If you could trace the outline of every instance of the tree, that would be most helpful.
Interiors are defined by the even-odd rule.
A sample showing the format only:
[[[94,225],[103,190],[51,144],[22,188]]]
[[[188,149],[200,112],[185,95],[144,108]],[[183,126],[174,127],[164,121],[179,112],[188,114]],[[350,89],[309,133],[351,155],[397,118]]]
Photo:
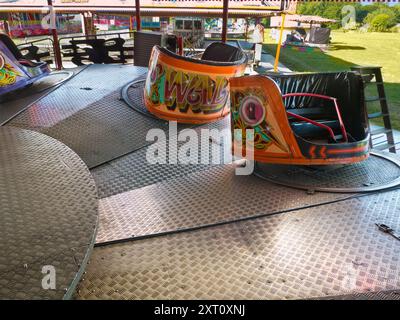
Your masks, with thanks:
[[[396,21],[393,17],[386,13],[381,13],[373,16],[373,17],[370,21],[370,25],[369,30],[371,31],[380,32],[384,32],[389,31],[389,29],[393,27],[396,23]]]
[[[340,28],[341,24],[340,25],[341,17],[341,12],[342,8],[347,4],[343,3],[333,3],[328,1],[324,1],[318,2],[310,1],[312,2],[305,2],[300,4],[297,11],[299,14],[308,15],[313,15],[318,16],[329,19],[334,19],[338,21],[330,26],[333,28]]]
[[[351,4],[356,10],[356,20],[357,24],[366,23],[371,26],[373,20],[375,25],[369,29],[372,31],[377,31],[378,29],[382,31],[387,31],[398,23],[400,23],[400,3],[393,6],[389,6],[383,3],[376,3],[368,5],[362,5],[358,3]],[[329,25],[333,28],[340,28],[343,16],[342,13],[342,7],[350,4],[346,3],[336,3],[329,1],[311,1],[301,3],[297,8],[297,13],[307,15],[315,15],[330,19],[336,19],[337,23]],[[386,15],[375,19],[377,16],[382,14]]]
[[[397,4],[393,6],[393,10],[396,17],[396,22],[399,23],[400,23],[400,4]]]
[[[397,21],[395,10],[386,6],[381,5],[376,7],[377,9],[369,13],[364,20],[365,23],[369,24],[369,31],[383,32],[387,31],[391,28],[396,25]]]

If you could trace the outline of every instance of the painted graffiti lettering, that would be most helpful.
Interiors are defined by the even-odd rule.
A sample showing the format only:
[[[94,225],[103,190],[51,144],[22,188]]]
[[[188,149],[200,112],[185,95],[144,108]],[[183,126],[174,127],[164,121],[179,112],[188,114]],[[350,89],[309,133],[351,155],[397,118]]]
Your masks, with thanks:
[[[212,113],[221,111],[224,108],[229,96],[228,85],[228,80],[222,76],[216,76],[212,79],[209,75],[189,73],[179,70],[175,70],[160,63],[153,67],[150,76],[150,85],[146,88],[148,96],[154,104],[165,104],[169,110],[175,110],[177,107],[180,112],[186,113],[189,109],[195,113]]]

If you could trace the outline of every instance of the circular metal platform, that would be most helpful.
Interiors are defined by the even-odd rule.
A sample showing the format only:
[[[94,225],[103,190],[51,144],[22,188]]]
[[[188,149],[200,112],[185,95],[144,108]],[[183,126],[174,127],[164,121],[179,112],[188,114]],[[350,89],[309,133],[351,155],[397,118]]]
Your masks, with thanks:
[[[98,217],[98,202],[95,184],[86,166],[74,152],[62,143],[43,134],[8,126],[0,128],[0,272],[0,299],[66,299],[71,297],[83,271],[94,243]]]
[[[144,103],[144,93],[143,91],[145,83],[146,77],[147,75],[145,74],[124,86],[121,91],[121,97],[124,102],[130,107],[136,111],[140,113],[153,119],[157,119],[158,120],[163,121],[148,111]]]
[[[256,163],[255,170],[255,175],[261,178],[277,184],[310,191],[335,192],[341,193],[370,192],[382,190],[395,187],[400,185],[400,160],[396,157],[385,153],[374,151],[367,160],[350,165],[330,166],[303,166]]]

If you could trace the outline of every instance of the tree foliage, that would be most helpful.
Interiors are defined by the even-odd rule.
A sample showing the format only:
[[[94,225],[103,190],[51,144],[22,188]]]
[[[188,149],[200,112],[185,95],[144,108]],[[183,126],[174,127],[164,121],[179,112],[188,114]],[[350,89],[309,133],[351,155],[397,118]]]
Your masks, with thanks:
[[[387,31],[395,25],[400,22],[400,3],[393,6],[389,6],[383,3],[375,3],[368,5],[362,5],[358,3],[352,3],[351,5],[355,7],[356,17],[356,22],[359,24],[365,23],[370,25],[369,31]],[[339,3],[328,1],[311,1],[309,2],[304,2],[298,5],[297,13],[307,15],[315,15],[330,19],[335,19],[337,22],[331,26],[334,28],[341,28],[341,21],[343,17],[342,11],[343,7],[349,5],[349,3]]]
[[[381,32],[385,32],[391,29],[395,24],[393,17],[386,13],[380,13],[374,15],[368,19],[369,23],[369,29],[370,31]]]

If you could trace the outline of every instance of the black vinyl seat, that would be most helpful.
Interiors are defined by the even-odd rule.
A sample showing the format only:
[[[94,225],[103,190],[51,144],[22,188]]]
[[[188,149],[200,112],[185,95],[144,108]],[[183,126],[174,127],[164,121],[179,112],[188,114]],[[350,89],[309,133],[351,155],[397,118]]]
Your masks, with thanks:
[[[335,134],[340,134],[340,124],[332,106],[325,107],[313,107],[294,109],[290,109],[290,112],[307,118],[315,121],[319,123],[327,126],[331,128]],[[308,122],[300,121],[289,116],[289,122],[294,132],[300,136],[307,138],[316,138],[327,137],[328,133],[327,131]]]
[[[43,65],[43,62],[36,62],[26,59],[22,54],[20,50],[14,42],[10,37],[4,34],[0,33],[0,42],[4,43],[6,46],[18,61],[21,65],[28,67],[37,67]]]
[[[167,55],[177,59],[198,64],[214,66],[235,66],[246,65],[248,60],[246,53],[242,49],[226,44],[219,42],[214,42],[209,45],[205,50],[200,60],[189,57],[179,55],[171,51],[164,47],[157,46],[158,50],[166,54]]]
[[[223,62],[235,62],[243,60],[245,53],[239,48],[220,42],[213,42],[206,48],[200,60],[206,61]]]
[[[328,132],[322,128],[311,124],[312,123],[291,121],[290,123],[293,131],[298,135],[302,137],[310,139],[317,138],[328,138]],[[340,126],[339,121],[335,120],[324,120],[322,121],[317,121],[317,122],[325,125],[331,128],[335,134],[340,135]]]
[[[307,93],[321,95],[336,98],[345,129],[351,139],[360,140],[365,140],[367,123],[366,112],[364,101],[364,95],[363,84],[361,76],[353,72],[330,72],[326,73],[315,73],[273,74],[267,75],[276,82],[281,91],[282,96],[295,93]],[[331,128],[335,135],[339,135],[341,131],[340,124],[336,110],[332,101],[308,96],[289,96],[283,100],[287,112],[306,118],[327,126]],[[293,131],[298,135],[304,138],[310,138],[323,139],[328,138],[329,132],[323,128],[314,125],[305,121],[302,121],[288,114],[288,118]]]
[[[24,59],[19,49],[15,44],[10,37],[5,34],[0,33],[0,42],[4,43],[6,46],[15,57],[18,60]]]

